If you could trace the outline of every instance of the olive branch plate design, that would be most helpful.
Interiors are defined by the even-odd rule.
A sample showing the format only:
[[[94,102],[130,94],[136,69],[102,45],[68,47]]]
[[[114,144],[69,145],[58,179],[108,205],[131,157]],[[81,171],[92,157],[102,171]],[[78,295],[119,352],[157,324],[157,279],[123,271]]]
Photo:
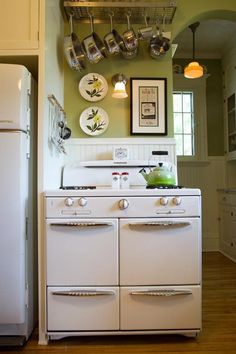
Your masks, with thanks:
[[[108,85],[106,80],[102,75],[95,73],[89,73],[81,78],[78,88],[81,95],[85,100],[93,102],[102,100],[106,95],[108,90]]]
[[[109,124],[109,120],[108,115],[104,109],[100,108],[101,107],[91,106],[83,111],[80,116],[80,126],[83,131],[87,134],[92,136],[96,136],[99,135],[103,133],[107,130]]]

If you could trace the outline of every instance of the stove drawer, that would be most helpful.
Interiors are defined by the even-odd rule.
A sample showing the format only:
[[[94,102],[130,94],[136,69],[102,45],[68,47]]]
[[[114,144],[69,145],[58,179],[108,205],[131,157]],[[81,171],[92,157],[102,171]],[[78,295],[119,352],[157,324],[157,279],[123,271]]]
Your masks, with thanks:
[[[200,286],[179,286],[177,287],[169,286],[167,287],[125,287],[121,289],[120,297],[121,309],[121,321],[120,330],[164,330],[187,329],[201,329],[201,290]]]
[[[114,219],[77,219],[69,220],[53,219],[46,222],[46,243],[47,265],[47,286],[88,286],[92,285],[97,286],[113,286],[118,284],[118,221]]]
[[[89,288],[83,287],[49,287],[47,291],[47,327],[48,331],[72,331],[117,330],[119,329],[119,290],[115,287],[104,288],[104,287]]]
[[[156,219],[146,219],[139,218],[135,219],[120,219],[120,284],[125,286],[136,285],[166,285],[199,284],[201,280],[201,224],[199,218],[174,218],[170,219],[164,218]]]

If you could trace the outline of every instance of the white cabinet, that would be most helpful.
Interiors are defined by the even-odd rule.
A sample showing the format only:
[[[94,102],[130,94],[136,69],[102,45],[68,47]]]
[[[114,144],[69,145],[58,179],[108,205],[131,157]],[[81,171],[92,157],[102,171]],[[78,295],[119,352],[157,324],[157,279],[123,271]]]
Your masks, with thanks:
[[[227,193],[221,192],[219,195],[219,203],[220,225],[220,251],[227,256],[232,259],[236,261],[236,193]]]
[[[232,160],[236,159],[236,67],[235,63],[236,57],[236,50],[233,48],[223,60],[224,76],[224,105],[225,103],[224,111],[226,126],[226,132],[227,132],[226,136],[227,154],[228,160]]]
[[[39,45],[38,35],[39,27],[39,0],[14,0],[8,1],[4,0],[0,0],[0,9],[1,7],[0,16],[0,50],[20,50],[37,49]]]

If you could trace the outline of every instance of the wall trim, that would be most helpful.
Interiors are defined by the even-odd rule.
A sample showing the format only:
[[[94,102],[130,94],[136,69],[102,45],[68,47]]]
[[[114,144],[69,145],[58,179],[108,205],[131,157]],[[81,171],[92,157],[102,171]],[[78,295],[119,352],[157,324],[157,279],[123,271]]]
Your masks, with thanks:
[[[122,145],[126,144],[133,145],[140,144],[147,145],[158,144],[171,145],[175,144],[175,139],[173,138],[106,138],[102,139],[80,138],[72,138],[66,142],[66,145],[100,145],[113,144]]]

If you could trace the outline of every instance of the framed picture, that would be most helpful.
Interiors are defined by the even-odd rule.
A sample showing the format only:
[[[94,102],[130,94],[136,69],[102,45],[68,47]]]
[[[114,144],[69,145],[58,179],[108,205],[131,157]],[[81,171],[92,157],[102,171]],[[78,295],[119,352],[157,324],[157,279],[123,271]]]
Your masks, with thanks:
[[[131,134],[146,134],[163,135],[167,135],[167,105],[166,100],[167,82],[167,78],[130,78],[131,90]]]

